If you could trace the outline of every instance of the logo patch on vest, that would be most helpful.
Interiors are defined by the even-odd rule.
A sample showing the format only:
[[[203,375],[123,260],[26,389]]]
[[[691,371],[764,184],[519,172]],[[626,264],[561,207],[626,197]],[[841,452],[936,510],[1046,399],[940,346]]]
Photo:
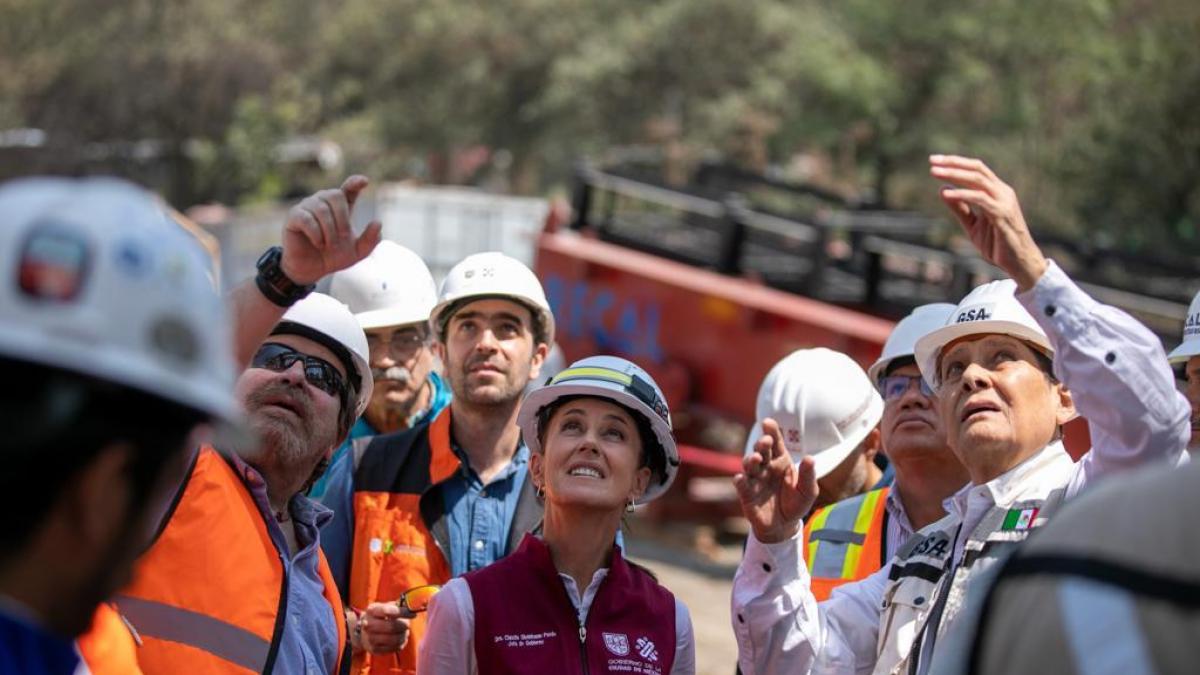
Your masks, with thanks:
[[[607,649],[612,653],[619,656],[624,656],[629,655],[630,647],[627,635],[604,632],[603,637],[604,643]]]
[[[1005,531],[1022,530],[1030,529],[1037,516],[1039,508],[1028,508],[1024,509],[1009,509],[1000,528]]]
[[[636,647],[639,654],[645,659],[651,662],[657,662],[658,657],[656,648],[652,641],[645,637],[640,637],[636,643]]]

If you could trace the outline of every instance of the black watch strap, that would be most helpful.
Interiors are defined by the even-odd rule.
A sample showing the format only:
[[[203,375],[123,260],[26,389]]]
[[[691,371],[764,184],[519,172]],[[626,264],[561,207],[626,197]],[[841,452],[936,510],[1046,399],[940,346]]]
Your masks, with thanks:
[[[256,264],[258,272],[255,280],[258,288],[263,295],[275,305],[286,308],[291,306],[314,290],[316,284],[300,285],[289,279],[282,269],[281,264],[283,249],[279,246],[275,246],[268,249],[259,259]]]

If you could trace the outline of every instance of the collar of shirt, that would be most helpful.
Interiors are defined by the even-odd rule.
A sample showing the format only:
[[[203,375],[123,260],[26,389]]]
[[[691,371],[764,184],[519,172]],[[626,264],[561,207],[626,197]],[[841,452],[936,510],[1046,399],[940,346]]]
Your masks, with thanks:
[[[0,673],[28,673],[32,675],[69,675],[75,672],[80,660],[73,641],[52,633],[41,626],[28,608],[7,596],[0,596]]]
[[[530,452],[523,440],[520,440],[516,451],[508,464],[498,473],[493,477],[491,482],[499,482],[511,477],[518,469],[528,463]],[[470,465],[469,458],[456,442],[452,442],[451,447],[460,462],[460,474],[473,484],[482,484],[478,475]]]
[[[559,573],[560,578],[577,613],[577,619],[581,625],[585,624],[588,613],[601,584],[608,572],[608,567],[596,570],[581,599],[575,579],[567,574]]]
[[[889,491],[885,503],[885,509],[891,521],[895,523],[904,530],[911,534],[913,529],[897,490],[893,487]]]
[[[309,499],[303,495],[297,493],[289,501],[289,513],[296,526],[297,544],[303,549],[317,540],[317,530],[332,519],[333,512],[319,503]],[[241,476],[245,485],[250,492],[264,520],[278,529],[274,519],[274,511],[269,502],[265,480],[255,468],[246,463],[238,455],[232,454],[232,461],[234,468]],[[285,545],[279,550],[287,550]]]
[[[1074,464],[1060,441],[1055,441],[1037,453],[998,477],[982,485],[968,484],[954,495],[943,502],[946,512],[955,516],[971,529],[971,522],[992,506],[1009,504],[1031,494],[1043,492],[1045,488],[1066,483]]]

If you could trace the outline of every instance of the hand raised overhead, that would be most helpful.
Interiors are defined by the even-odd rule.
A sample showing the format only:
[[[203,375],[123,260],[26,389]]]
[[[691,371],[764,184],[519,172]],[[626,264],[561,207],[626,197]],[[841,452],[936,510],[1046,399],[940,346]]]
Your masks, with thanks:
[[[1046,270],[1048,263],[1034,240],[1026,223],[1015,190],[1003,181],[981,160],[953,155],[931,155],[930,160],[930,175],[949,184],[941,189],[941,198],[951,210],[976,248],[985,259],[1004,270],[1016,282],[1021,292],[1032,287]]]
[[[811,509],[819,492],[812,457],[805,457],[798,465],[794,464],[785,446],[781,430],[775,420],[768,418],[763,421],[761,437],[756,441],[753,451],[743,459],[743,472],[733,477],[743,512],[749,522],[757,539],[764,543],[774,543],[791,538],[798,532],[803,518]]]
[[[283,254],[281,265],[284,272],[293,282],[302,285],[314,283],[323,276],[351,266],[366,257],[380,240],[381,224],[377,221],[370,223],[360,236],[355,236],[351,226],[351,216],[356,200],[369,183],[365,176],[353,175],[346,179],[340,188],[321,190],[306,198],[290,210],[283,231]]]

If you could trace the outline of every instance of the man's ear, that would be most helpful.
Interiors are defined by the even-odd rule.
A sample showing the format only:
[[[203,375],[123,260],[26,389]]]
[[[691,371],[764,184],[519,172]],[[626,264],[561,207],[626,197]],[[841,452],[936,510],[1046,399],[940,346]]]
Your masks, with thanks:
[[[432,353],[443,363],[446,363],[446,348],[444,343],[440,340],[434,340],[431,346]]]
[[[540,376],[541,368],[544,364],[549,353],[550,347],[545,343],[538,343],[534,351],[531,362],[531,367],[528,379],[532,382],[538,382]]]
[[[881,447],[881,433],[877,425],[865,438],[861,446],[863,450],[863,456],[869,462],[873,462]]]
[[[1066,387],[1061,383],[1055,383],[1057,401],[1056,422],[1060,427],[1075,418],[1078,414],[1074,404],[1072,395]]]

